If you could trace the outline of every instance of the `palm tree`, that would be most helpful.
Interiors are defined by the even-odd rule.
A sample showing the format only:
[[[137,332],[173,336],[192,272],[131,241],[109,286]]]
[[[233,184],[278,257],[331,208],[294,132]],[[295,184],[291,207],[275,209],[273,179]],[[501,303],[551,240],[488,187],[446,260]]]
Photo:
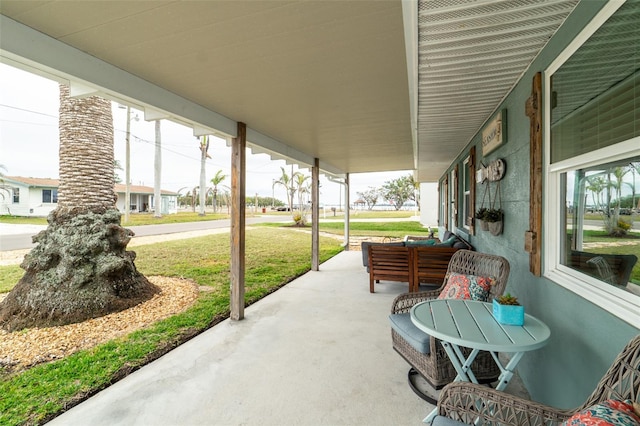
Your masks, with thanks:
[[[310,193],[310,188],[307,182],[310,178],[310,176],[306,176],[300,172],[294,173],[294,183],[296,190],[298,194],[298,201],[301,210],[304,203],[304,194]]]
[[[274,187],[276,185],[283,186],[286,191],[288,205],[291,212],[293,211],[293,199],[296,189],[293,184],[294,176],[293,169],[291,177],[285,171],[284,167],[281,167],[282,174],[280,179],[274,181],[273,183]]]
[[[294,219],[300,218],[295,222],[301,225],[306,224],[306,210],[304,200],[304,195],[310,193],[311,191],[310,187],[307,181],[310,179],[310,176],[306,176],[300,172],[296,172],[293,176],[293,183],[295,187],[298,194],[298,204],[300,212],[299,216],[294,215]]]
[[[200,141],[199,148],[201,152],[201,162],[200,183],[200,187],[199,191],[200,197],[199,216],[205,216],[206,189],[206,159],[211,158],[208,153],[209,143],[209,139],[208,135],[204,135],[206,136],[201,136]]]
[[[212,183],[213,187],[212,192],[213,204],[214,212],[218,211],[217,210],[217,199],[218,185],[224,181],[228,175],[224,175],[222,170],[218,170],[215,175],[210,181]]]
[[[59,125],[60,133],[59,168],[60,180],[58,206],[48,217],[48,227],[33,239],[36,245],[25,258],[21,266],[26,272],[15,287],[0,304],[0,326],[11,331],[27,327],[57,325],[78,322],[128,308],[152,297],[158,290],[134,266],[135,253],[126,251],[126,246],[134,233],[120,226],[120,213],[115,206],[116,196],[113,190],[113,123],[110,101],[97,97],[70,99],[68,86],[60,86],[60,112]]]
[[[623,185],[631,185],[630,183],[624,182],[624,176],[632,170],[628,167],[615,167],[613,170],[614,180],[609,179],[609,186],[615,190],[615,207],[611,210],[608,202],[608,205],[610,218],[609,223],[609,233],[616,236],[625,234],[627,232],[619,228],[620,212],[622,197],[622,189]]]
[[[602,205],[601,195],[605,188],[607,184],[605,179],[601,176],[594,176],[596,177],[587,178],[587,185],[585,189],[592,193],[592,198],[594,205],[596,209],[600,209]]]
[[[117,184],[122,182],[122,180],[116,171],[117,170],[123,171],[124,170],[119,160],[114,159],[114,182]]]

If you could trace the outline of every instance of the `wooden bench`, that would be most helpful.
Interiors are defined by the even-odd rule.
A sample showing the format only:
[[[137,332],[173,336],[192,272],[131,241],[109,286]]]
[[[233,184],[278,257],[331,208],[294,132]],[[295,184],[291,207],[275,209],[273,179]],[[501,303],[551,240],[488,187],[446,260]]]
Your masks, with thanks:
[[[374,293],[374,282],[386,281],[407,282],[409,293],[418,291],[420,283],[427,283],[439,285],[443,283],[451,257],[460,248],[441,246],[411,247],[392,245],[370,245],[368,253],[368,259],[370,286],[370,292]]]
[[[413,270],[412,266],[413,248],[402,246],[376,245],[371,245],[368,252],[369,262],[370,292],[374,293],[374,281],[377,282],[381,280],[388,281],[407,282],[409,285],[409,292],[414,291],[413,286]]]
[[[420,283],[424,283],[440,285],[443,283],[452,256],[460,248],[448,247],[413,247],[413,281],[414,279],[413,291],[418,291]]]

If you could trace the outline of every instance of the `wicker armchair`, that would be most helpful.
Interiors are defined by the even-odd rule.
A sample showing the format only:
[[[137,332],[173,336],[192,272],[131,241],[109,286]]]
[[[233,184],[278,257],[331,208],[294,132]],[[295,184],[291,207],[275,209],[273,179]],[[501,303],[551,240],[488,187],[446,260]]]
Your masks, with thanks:
[[[434,389],[439,389],[454,380],[457,374],[439,340],[431,336],[429,344],[430,353],[422,353],[409,343],[405,338],[392,328],[391,332],[392,336],[393,347],[412,367],[409,371],[409,382],[413,390],[424,399],[435,404],[435,398],[422,392],[415,387],[412,379],[415,374],[420,374]],[[469,275],[494,277],[495,281],[489,296],[490,301],[504,292],[510,271],[510,266],[507,260],[500,256],[493,255],[466,250],[458,250],[451,258],[447,271]],[[499,368],[494,361],[490,353],[482,351],[477,356],[471,367],[476,377],[480,383],[489,383],[495,381],[500,374]],[[419,302],[439,297],[442,287],[438,289],[399,295],[393,302],[391,312],[393,314],[409,313],[412,307]],[[471,350],[464,352],[467,357]]]
[[[437,406],[438,415],[432,424],[452,424],[445,419],[456,420],[466,424],[542,426],[559,424],[580,411],[595,404],[601,403],[609,399],[625,400],[629,399],[640,403],[640,334],[629,342],[615,360],[587,401],[577,408],[565,410],[555,408],[482,386],[463,382],[451,383],[442,390]]]

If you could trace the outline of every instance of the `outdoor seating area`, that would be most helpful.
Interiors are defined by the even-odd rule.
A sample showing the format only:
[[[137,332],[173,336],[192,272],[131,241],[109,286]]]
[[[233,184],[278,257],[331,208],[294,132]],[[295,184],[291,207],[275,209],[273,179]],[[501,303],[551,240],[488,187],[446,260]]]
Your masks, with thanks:
[[[418,292],[421,284],[429,284],[433,287],[439,287],[444,280],[450,260],[453,254],[460,249],[473,250],[472,246],[462,238],[448,231],[444,233],[443,240],[432,238],[427,239],[407,237],[403,241],[384,243],[363,242],[361,245],[363,264],[369,273],[370,287],[371,294],[375,291],[375,284],[381,281],[404,282],[408,283],[408,292]]]
[[[415,326],[409,316],[409,312],[416,304],[441,297],[445,284],[440,288],[433,290],[400,295],[393,301],[390,318],[393,349],[405,359],[410,366],[408,383],[413,384],[412,376],[419,374],[436,390],[453,381],[457,374],[440,340],[423,332]],[[483,299],[489,301],[503,294],[506,287],[510,269],[508,261],[502,257],[466,250],[458,250],[452,257],[447,270],[447,275],[458,274],[470,277],[491,277],[493,283]],[[501,371],[494,361],[490,353],[481,350],[470,367],[480,383],[490,383],[497,379]],[[430,395],[412,386],[416,393],[431,403],[435,403],[434,392]],[[472,350],[466,348],[462,350],[467,357]]]

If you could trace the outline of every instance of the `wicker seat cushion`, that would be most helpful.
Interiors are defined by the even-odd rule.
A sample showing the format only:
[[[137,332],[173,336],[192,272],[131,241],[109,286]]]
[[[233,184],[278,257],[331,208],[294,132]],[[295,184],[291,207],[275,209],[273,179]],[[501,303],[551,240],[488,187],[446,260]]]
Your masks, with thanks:
[[[398,314],[392,314],[389,316],[391,327],[413,347],[418,351],[424,354],[430,353],[430,336],[417,328],[410,319],[410,313],[400,313]]]

